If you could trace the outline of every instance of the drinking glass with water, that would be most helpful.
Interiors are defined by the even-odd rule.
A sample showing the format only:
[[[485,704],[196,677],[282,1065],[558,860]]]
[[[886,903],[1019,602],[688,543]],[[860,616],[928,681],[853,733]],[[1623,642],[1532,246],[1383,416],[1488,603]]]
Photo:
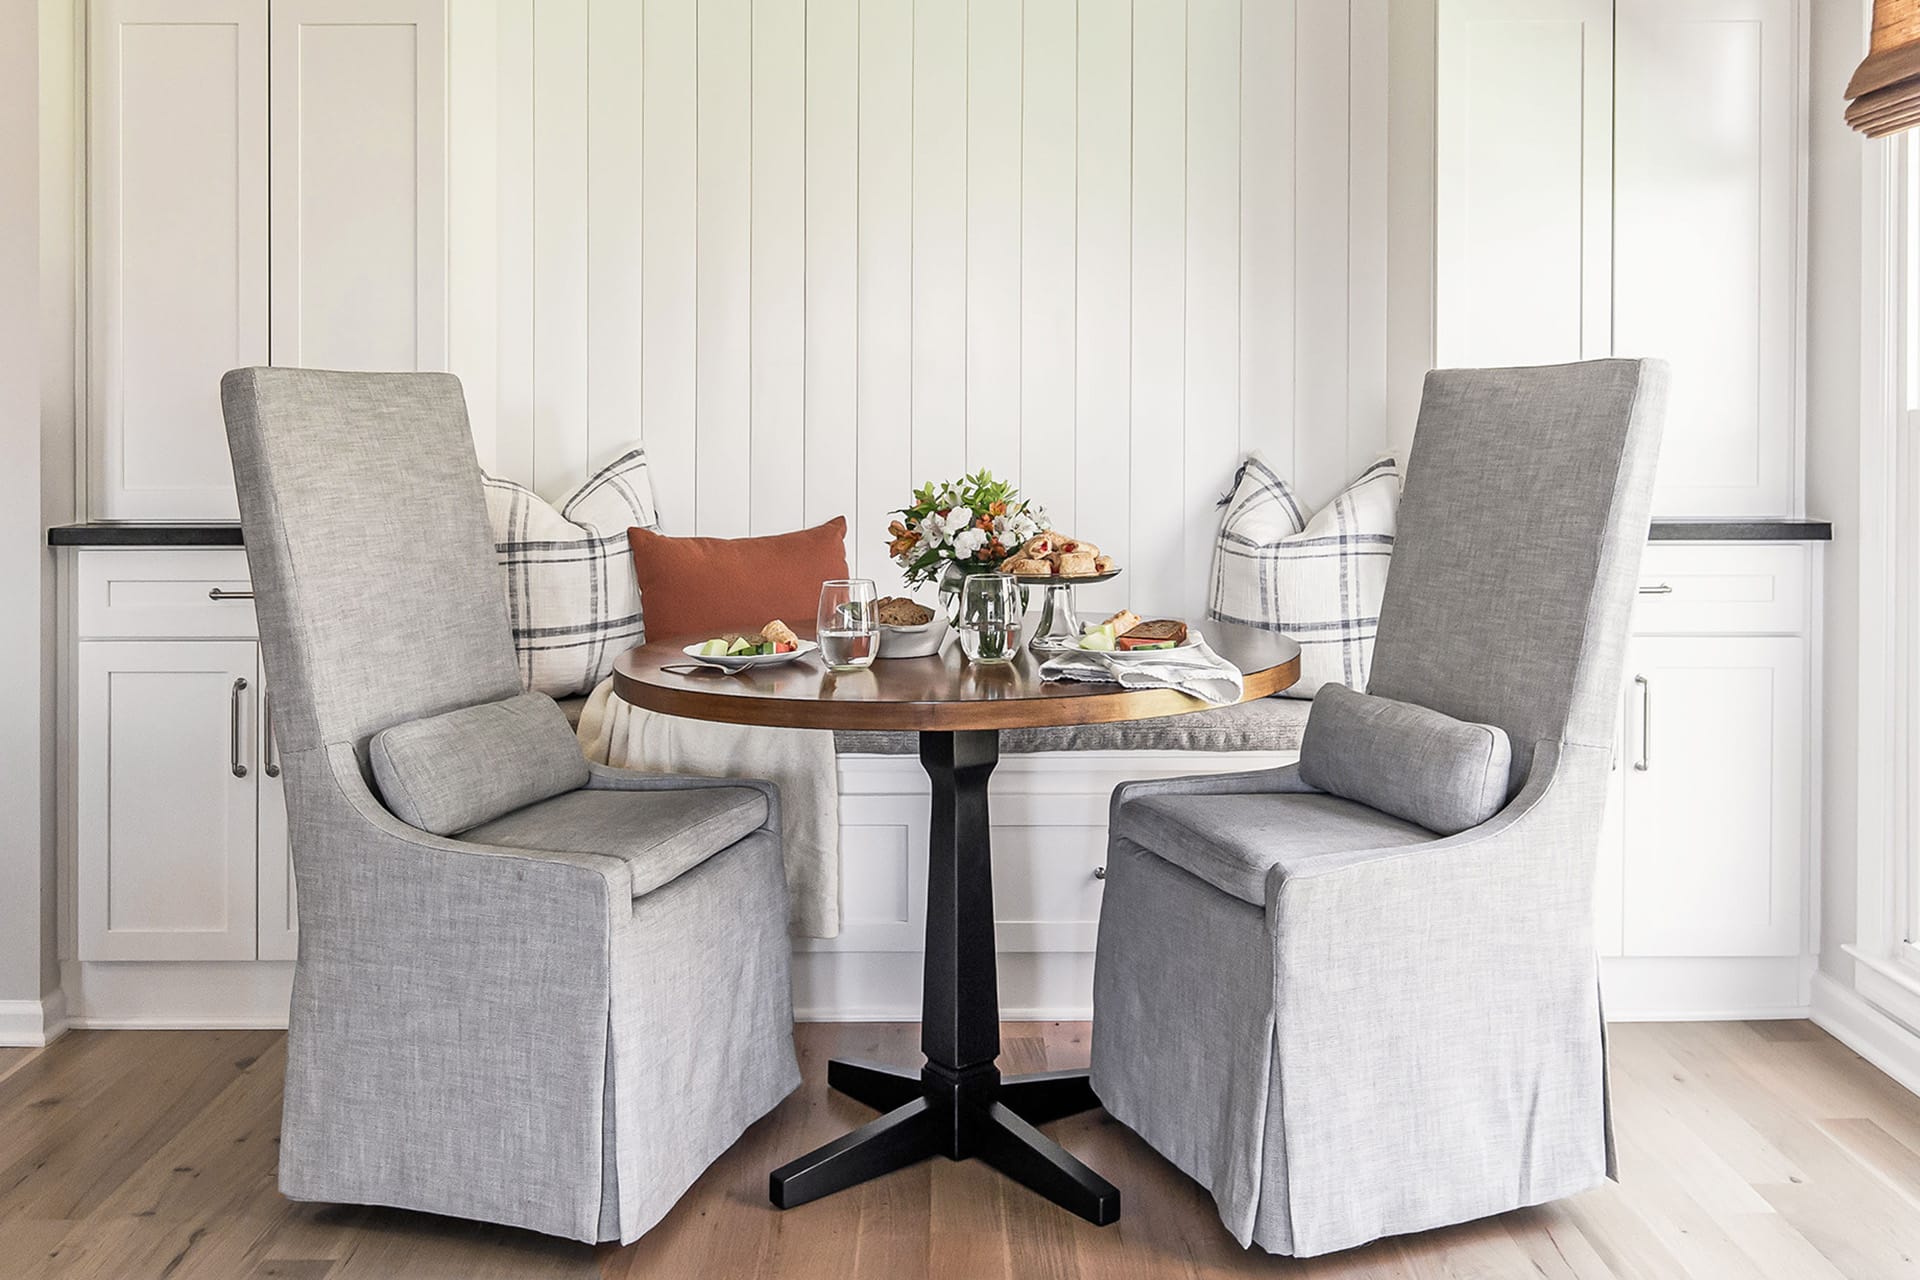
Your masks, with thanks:
[[[817,615],[817,638],[823,659],[831,670],[842,672],[870,667],[877,653],[879,624],[876,607],[876,588],[872,579],[828,580],[822,584]]]
[[[1014,660],[1018,652],[1023,608],[1019,583],[1013,576],[1000,574],[970,575],[964,582],[957,630],[964,655],[969,661],[983,665],[1005,664]]]

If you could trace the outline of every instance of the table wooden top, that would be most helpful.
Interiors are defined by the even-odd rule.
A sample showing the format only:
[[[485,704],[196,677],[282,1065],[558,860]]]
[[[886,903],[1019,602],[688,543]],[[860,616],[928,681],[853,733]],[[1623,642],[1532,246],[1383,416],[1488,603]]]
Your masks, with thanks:
[[[1023,647],[1011,665],[982,667],[965,662],[956,638],[939,654],[923,658],[877,660],[869,670],[831,673],[816,652],[784,664],[760,667],[741,674],[661,672],[660,666],[688,662],[682,647],[708,637],[662,637],[619,656],[614,669],[615,692],[627,702],[658,712],[690,718],[760,726],[862,730],[973,730],[1107,723],[1200,711],[1209,704],[1173,689],[1123,690],[1112,684],[1040,680],[1040,659]],[[1289,688],[1299,676],[1299,646],[1281,634],[1212,621],[1199,629],[1210,646],[1244,673],[1244,701],[1267,696]]]

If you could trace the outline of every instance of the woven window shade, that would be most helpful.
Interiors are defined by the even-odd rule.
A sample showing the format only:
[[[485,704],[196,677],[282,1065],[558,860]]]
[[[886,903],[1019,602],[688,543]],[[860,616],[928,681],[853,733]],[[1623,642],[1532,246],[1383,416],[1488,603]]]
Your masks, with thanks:
[[[1875,0],[1869,53],[1852,76],[1846,91],[1848,124],[1871,137],[1881,137],[1920,125],[1920,0]]]

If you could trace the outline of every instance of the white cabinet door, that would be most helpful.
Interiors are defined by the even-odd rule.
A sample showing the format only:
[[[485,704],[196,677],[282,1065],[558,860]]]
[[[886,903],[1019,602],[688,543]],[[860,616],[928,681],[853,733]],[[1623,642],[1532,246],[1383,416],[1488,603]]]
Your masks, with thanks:
[[[1799,27],[1792,0],[1618,0],[1616,34],[1614,351],[1620,355],[1659,355],[1672,363],[1673,377],[1655,504],[1657,515],[1788,515],[1794,508],[1797,312]]]
[[[446,129],[444,25],[441,0],[273,0],[271,9],[272,195],[272,362],[277,365],[346,369],[409,370],[446,368]]]
[[[1802,950],[1802,851],[1806,846],[1807,658],[1804,638],[1770,636],[1639,636],[1630,641],[1625,787],[1624,950],[1635,956],[1793,956]]]
[[[119,519],[235,518],[237,514],[219,397],[219,377],[232,368],[268,361],[266,10],[259,0],[95,0],[90,27],[89,264],[89,412],[93,445],[89,508],[96,517]]]
[[[295,960],[297,948],[296,900],[285,792],[278,745],[274,733],[274,709],[271,689],[266,687],[262,671],[257,834],[258,930],[258,957],[263,960]]]
[[[1609,351],[1612,64],[1612,0],[1440,0],[1438,7],[1436,351],[1439,366],[1555,363],[1605,355]]]
[[[252,960],[256,953],[256,643],[249,641],[91,641],[78,644],[77,779],[78,958],[82,960]]]

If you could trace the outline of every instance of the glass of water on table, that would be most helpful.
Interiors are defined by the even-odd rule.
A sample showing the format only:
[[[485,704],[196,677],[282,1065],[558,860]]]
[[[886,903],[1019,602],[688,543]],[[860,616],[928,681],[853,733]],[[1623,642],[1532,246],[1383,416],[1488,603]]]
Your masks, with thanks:
[[[957,629],[963,652],[969,661],[981,665],[997,665],[1012,662],[1018,654],[1023,608],[1020,584],[1016,578],[1002,574],[975,574],[964,579]]]
[[[817,639],[823,659],[832,671],[860,670],[871,666],[878,651],[878,626],[875,582],[866,579],[828,580],[822,584],[817,615]]]

